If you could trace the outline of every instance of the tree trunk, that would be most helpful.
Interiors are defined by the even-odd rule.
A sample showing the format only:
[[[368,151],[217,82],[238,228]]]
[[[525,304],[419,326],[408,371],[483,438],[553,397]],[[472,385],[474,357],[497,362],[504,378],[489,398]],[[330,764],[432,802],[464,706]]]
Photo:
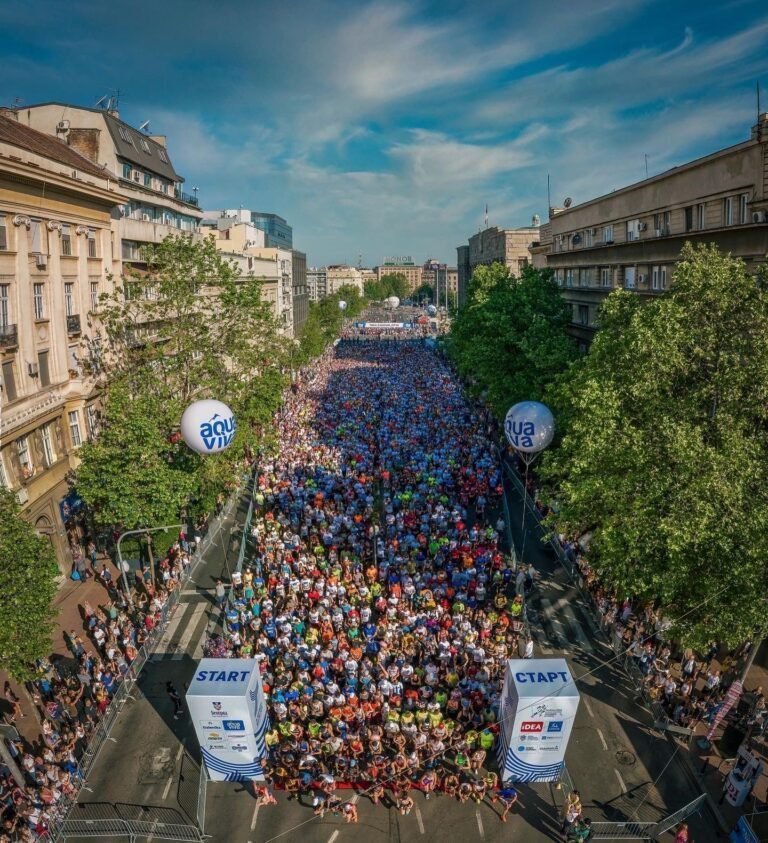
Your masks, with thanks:
[[[155,577],[154,560],[152,550],[152,540],[151,536],[148,532],[146,535],[147,547],[147,553],[148,553],[152,587],[153,587],[153,591],[156,591],[155,586]]]

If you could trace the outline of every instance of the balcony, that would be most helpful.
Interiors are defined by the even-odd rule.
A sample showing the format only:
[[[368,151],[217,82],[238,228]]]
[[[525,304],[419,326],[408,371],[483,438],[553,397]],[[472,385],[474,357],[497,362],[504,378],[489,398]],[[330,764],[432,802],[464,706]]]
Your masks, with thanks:
[[[174,197],[187,204],[195,205],[195,207],[199,207],[199,201],[196,195],[186,193],[178,189],[174,189]]]
[[[5,325],[0,325],[0,348],[13,348],[18,347],[18,328],[16,324],[7,324]]]
[[[76,335],[81,333],[81,318],[79,314],[74,314],[66,316],[67,324],[67,331],[68,335]]]

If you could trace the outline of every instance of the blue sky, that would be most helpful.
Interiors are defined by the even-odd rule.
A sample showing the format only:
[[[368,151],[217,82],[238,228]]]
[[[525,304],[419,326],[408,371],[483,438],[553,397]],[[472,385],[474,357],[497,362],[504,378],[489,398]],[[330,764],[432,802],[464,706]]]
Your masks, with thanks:
[[[762,0],[676,2],[672,0],[566,0],[462,2],[263,2],[176,0],[123,2],[38,0],[34,7],[15,2],[0,4],[0,104],[57,100],[91,106],[103,95],[119,87],[121,117],[136,125],[149,118],[151,132],[166,134],[175,166],[198,191],[204,208],[243,206],[280,213],[294,226],[295,247],[306,250],[310,264],[347,261],[375,265],[387,255],[433,256],[455,264],[455,248],[479,228],[487,202],[491,224],[507,227],[529,224],[532,214],[547,215],[547,173],[551,178],[553,204],[570,195],[576,203],[644,177],[646,154],[651,174],[748,137],[755,117],[755,80],[762,79],[763,110],[768,110],[768,8]]]

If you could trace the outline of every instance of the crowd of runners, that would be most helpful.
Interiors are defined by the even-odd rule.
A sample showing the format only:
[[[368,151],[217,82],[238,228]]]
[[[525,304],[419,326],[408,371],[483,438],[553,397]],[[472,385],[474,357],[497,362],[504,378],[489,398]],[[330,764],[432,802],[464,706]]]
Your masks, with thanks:
[[[428,798],[439,790],[461,801],[491,799],[505,821],[518,795],[486,768],[497,734],[497,707],[507,658],[533,656],[533,644],[525,629],[525,591],[532,586],[532,575],[514,572],[503,552],[506,525],[500,514],[501,470],[483,417],[466,402],[455,377],[438,357],[417,343],[345,342],[318,363],[314,380],[290,397],[282,413],[279,456],[261,466],[255,486],[255,512],[250,549],[243,572],[234,576],[225,640],[209,642],[208,654],[259,658],[272,727],[267,736],[270,779],[293,795],[310,794],[317,813],[338,809],[351,822],[357,819],[353,804],[338,802],[333,792],[342,781],[363,789],[374,803],[383,801],[408,814],[413,805],[412,788],[420,788]],[[270,801],[269,790],[260,790],[260,798]]]

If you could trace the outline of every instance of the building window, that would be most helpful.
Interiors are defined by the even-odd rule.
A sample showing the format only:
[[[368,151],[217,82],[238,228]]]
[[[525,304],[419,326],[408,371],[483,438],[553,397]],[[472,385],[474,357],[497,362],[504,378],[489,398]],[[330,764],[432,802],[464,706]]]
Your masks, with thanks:
[[[86,409],[86,415],[90,439],[94,439],[97,435],[99,425],[98,420],[98,411],[95,405],[89,405]]]
[[[626,237],[627,241],[633,241],[639,239],[639,230],[640,222],[638,218],[633,220],[627,221],[626,226]]]
[[[0,488],[8,489],[10,488],[5,469],[3,460],[0,454]]]
[[[67,282],[64,284],[65,306],[65,312],[67,316],[71,316],[75,314],[74,299],[74,282]]]
[[[152,188],[152,177],[150,173],[149,173],[144,172],[144,186],[148,188]]]
[[[728,226],[733,225],[733,197],[726,197],[723,201],[723,225]]]
[[[612,286],[612,273],[610,267],[604,267],[600,269],[601,287],[608,288]]]
[[[593,246],[593,242],[594,230],[592,229],[586,229],[584,233],[584,244],[586,248]]]
[[[696,206],[696,229],[700,231],[705,229],[705,204],[701,203]]]
[[[8,250],[8,243],[7,224],[5,215],[0,214],[0,250]]]
[[[654,214],[654,224],[656,235],[657,237],[669,235],[671,231],[670,226],[670,211],[665,212]]]
[[[54,438],[51,431],[52,423],[41,426],[40,430],[42,445],[44,465],[47,469],[52,466],[56,460],[56,456],[53,444]]]
[[[652,289],[656,291],[661,291],[666,289],[667,285],[667,266],[654,266],[652,270]]]
[[[88,249],[87,252],[88,257],[93,258],[97,258],[96,235],[95,230],[89,228],[87,236]]]
[[[693,213],[694,209],[693,206],[688,206],[684,209],[685,217],[685,231],[689,232],[693,230]]]
[[[99,281],[90,281],[90,308],[92,312],[96,311],[98,306],[99,290]]]
[[[584,326],[589,326],[589,306],[585,304],[578,304],[578,323]]]
[[[10,323],[10,302],[9,298],[10,292],[10,284],[0,284],[0,328],[6,328]]]
[[[82,443],[79,415],[78,411],[70,411],[68,414],[69,427],[71,440],[74,447],[79,447]]]
[[[140,142],[142,148],[147,154],[151,154],[151,149],[148,143],[145,139],[142,138]]]
[[[123,178],[127,179],[131,179],[132,173],[132,168],[131,164],[127,163],[123,163]]]
[[[26,479],[30,478],[34,473],[34,468],[31,457],[28,440],[27,436],[21,436],[16,441],[18,458],[21,469],[22,477]]]
[[[573,287],[573,269],[566,269],[566,287],[571,288]]]
[[[746,224],[749,222],[748,215],[748,202],[749,198],[748,194],[741,194],[739,198],[739,224]]]
[[[119,126],[118,129],[121,137],[125,142],[132,143],[130,135],[127,130],[124,126]]]
[[[164,150],[160,149],[158,153],[160,160],[166,163],[168,163],[168,159],[166,154]]]
[[[161,189],[164,194],[167,194],[169,186],[168,182],[162,180],[161,185]]]
[[[42,351],[38,352],[38,367],[40,383],[42,387],[50,386],[49,353],[48,349]]]
[[[614,238],[613,225],[611,224],[603,227],[603,243],[613,243]]]
[[[33,298],[34,316],[36,320],[41,320],[45,318],[44,293],[44,283],[33,283]]]
[[[11,402],[17,399],[17,393],[13,365],[13,360],[7,360],[2,363],[2,369],[3,389],[8,401]]]
[[[625,281],[624,285],[626,289],[635,289],[636,273],[636,268],[633,266],[629,266],[625,268]]]
[[[60,253],[64,256],[72,256],[72,243],[70,229],[70,225],[62,225],[60,243]]]

